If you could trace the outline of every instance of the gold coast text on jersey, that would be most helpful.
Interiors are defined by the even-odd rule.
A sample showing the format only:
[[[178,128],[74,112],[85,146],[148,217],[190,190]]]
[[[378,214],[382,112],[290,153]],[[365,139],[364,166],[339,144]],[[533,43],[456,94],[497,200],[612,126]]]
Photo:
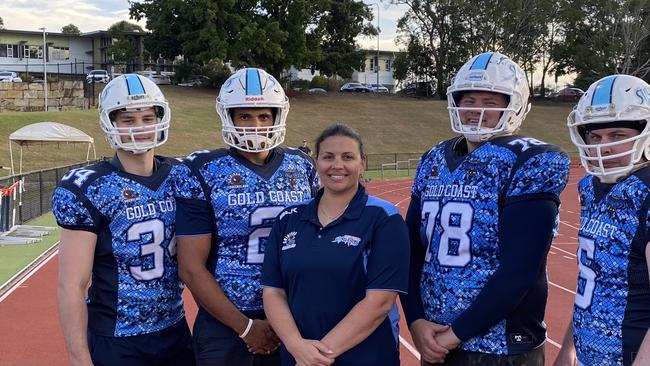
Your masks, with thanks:
[[[474,185],[462,185],[450,184],[448,185],[427,185],[424,191],[424,195],[428,197],[447,197],[456,198],[473,199],[477,196],[478,186]]]
[[[597,237],[597,236],[609,238],[613,238],[614,233],[617,231],[617,226],[594,219],[590,219],[583,223],[580,229],[581,233],[585,234],[589,234],[590,236]]]
[[[303,202],[306,198],[304,191],[270,191],[266,192],[259,191],[255,192],[249,192],[228,194],[227,201],[229,206],[255,204],[262,204],[267,202],[284,204],[289,203],[298,203]]]
[[[157,216],[159,212],[162,213],[173,211],[176,209],[175,202],[174,198],[168,198],[168,199],[152,202],[146,204],[138,205],[126,208],[125,213],[128,220],[137,220],[148,217],[153,217]]]

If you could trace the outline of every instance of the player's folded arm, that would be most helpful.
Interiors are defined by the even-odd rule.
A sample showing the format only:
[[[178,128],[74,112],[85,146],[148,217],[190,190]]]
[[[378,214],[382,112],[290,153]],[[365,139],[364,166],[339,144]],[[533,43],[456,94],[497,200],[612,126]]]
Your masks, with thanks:
[[[176,236],[182,236],[205,235],[212,233],[214,224],[212,216],[212,212],[207,201],[199,199],[192,199],[176,198],[177,207],[176,208]]]
[[[499,228],[499,267],[487,282],[470,307],[463,312],[451,325],[456,336],[463,341],[485,333],[492,327],[506,318],[514,310],[538,279],[539,272],[543,270],[546,262],[546,254],[553,238],[558,208],[557,199],[550,198],[524,199],[527,197],[521,197],[506,204],[501,213]]]

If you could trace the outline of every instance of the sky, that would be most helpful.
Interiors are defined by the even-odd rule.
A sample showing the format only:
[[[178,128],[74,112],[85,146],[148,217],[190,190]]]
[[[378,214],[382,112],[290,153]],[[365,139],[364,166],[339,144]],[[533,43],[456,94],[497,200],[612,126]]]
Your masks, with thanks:
[[[129,4],[127,0],[3,0],[0,3],[0,15],[3,19],[5,28],[15,30],[30,30],[35,31],[44,26],[48,31],[59,32],[63,26],[71,23],[76,25],[82,32],[104,30],[117,21],[124,20],[135,22],[129,18]],[[395,41],[397,20],[403,11],[398,6],[390,5],[385,1],[379,4],[379,23],[381,31],[379,39],[380,50],[398,50]],[[362,48],[371,49],[377,49],[377,37],[359,37],[357,40]],[[373,24],[376,24],[377,6],[372,6],[374,17]],[[145,29],[145,21],[137,22]],[[372,1],[363,1],[368,4],[372,4]]]

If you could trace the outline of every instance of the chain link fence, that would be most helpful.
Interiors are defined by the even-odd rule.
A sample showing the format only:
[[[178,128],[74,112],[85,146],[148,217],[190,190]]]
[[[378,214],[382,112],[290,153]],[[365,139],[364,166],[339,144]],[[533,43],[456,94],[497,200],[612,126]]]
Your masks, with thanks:
[[[11,210],[16,209],[15,225],[19,225],[50,211],[51,199],[54,191],[58,183],[65,173],[72,169],[93,164],[103,160],[102,158],[97,160],[91,161],[65,166],[31,172],[21,175],[4,177],[0,177],[0,188],[6,188],[18,181],[23,180],[20,189],[17,200],[10,200]]]

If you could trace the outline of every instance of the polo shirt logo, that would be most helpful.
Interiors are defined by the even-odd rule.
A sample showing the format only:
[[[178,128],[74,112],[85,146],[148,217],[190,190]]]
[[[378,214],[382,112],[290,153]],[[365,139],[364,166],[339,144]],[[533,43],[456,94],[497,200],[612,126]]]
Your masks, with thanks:
[[[334,243],[341,244],[345,244],[349,247],[353,246],[354,247],[358,246],[361,242],[361,238],[355,236],[349,235],[341,235],[343,236],[338,236],[331,242]]]
[[[281,250],[285,250],[294,248],[296,245],[296,237],[297,233],[298,232],[294,231],[289,233],[283,238],[283,245],[281,249]]]

